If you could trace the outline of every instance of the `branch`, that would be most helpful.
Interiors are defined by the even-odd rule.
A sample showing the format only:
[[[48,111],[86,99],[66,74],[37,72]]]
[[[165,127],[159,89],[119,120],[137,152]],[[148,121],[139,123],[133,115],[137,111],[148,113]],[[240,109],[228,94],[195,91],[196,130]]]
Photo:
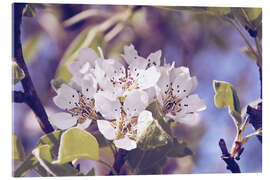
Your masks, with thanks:
[[[22,14],[25,4],[23,3],[14,3],[13,6],[13,57],[15,58],[17,63],[24,72],[25,74],[25,78],[21,80],[22,85],[24,90],[24,93],[20,92],[14,92],[14,101],[24,101],[33,111],[37,117],[38,119],[39,124],[44,133],[49,133],[53,131],[55,131],[54,130],[48,119],[48,117],[44,108],[36,92],[32,81],[28,70],[23,57],[21,41],[20,37],[21,35],[20,27],[22,20]]]
[[[258,107],[257,109],[252,107],[248,105],[247,108],[247,114],[249,114],[250,122],[256,131],[257,130],[260,128],[262,128],[262,103],[260,103],[259,105],[258,103]],[[262,144],[262,136],[258,135],[257,137]]]
[[[227,169],[228,169],[233,173],[241,173],[239,166],[234,159],[234,158],[231,157],[229,152],[228,151],[225,141],[222,139],[220,139],[219,144],[219,146],[222,152],[222,156],[220,157],[223,159],[227,165]]]
[[[17,103],[21,103],[26,102],[26,97],[24,93],[20,91],[13,91],[13,102]]]

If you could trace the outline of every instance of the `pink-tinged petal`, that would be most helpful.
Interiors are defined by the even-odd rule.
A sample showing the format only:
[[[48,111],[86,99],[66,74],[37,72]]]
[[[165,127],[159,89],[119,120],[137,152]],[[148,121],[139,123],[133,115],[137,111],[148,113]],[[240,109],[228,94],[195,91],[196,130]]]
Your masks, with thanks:
[[[119,148],[124,149],[129,151],[136,148],[137,146],[136,141],[129,139],[126,135],[124,138],[114,141],[115,146]]]
[[[57,90],[57,94],[53,99],[54,103],[60,108],[66,110],[64,109],[69,109],[74,108],[79,101],[79,95],[76,90],[72,88],[65,84],[64,84]]]
[[[96,111],[100,112],[104,118],[109,119],[119,119],[119,118],[121,115],[121,105],[119,101],[118,100],[112,101],[112,100],[107,98],[103,95],[100,93],[94,94],[95,104]]]
[[[50,116],[49,117],[49,121],[59,129],[63,130],[73,127],[77,122],[77,117],[75,117],[68,113],[62,112],[58,113],[56,113]]]
[[[105,138],[109,140],[113,140],[115,138],[116,134],[116,130],[111,124],[109,121],[101,120],[97,120],[97,123],[99,131],[100,131]]]
[[[92,120],[86,119],[83,123],[79,123],[77,124],[77,128],[83,129],[87,129],[90,125],[92,122]]]
[[[142,91],[137,91],[137,90],[135,91],[131,91],[127,96],[125,99],[124,104],[124,110],[126,113],[128,118],[130,118],[139,115],[139,113],[143,111],[147,106],[149,101],[148,100],[148,96],[146,92]]]

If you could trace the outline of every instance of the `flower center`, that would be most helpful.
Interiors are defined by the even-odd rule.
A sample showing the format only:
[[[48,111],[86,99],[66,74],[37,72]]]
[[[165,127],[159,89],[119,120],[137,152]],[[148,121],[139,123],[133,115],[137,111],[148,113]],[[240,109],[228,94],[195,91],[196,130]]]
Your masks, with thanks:
[[[130,119],[127,119],[125,114],[123,113],[121,113],[121,118],[120,122],[114,121],[111,122],[111,124],[116,130],[117,128],[117,133],[115,139],[113,140],[118,140],[122,138],[126,135],[131,139],[134,139],[135,141],[137,134],[137,130],[136,126],[138,121],[138,117],[134,117]]]
[[[172,90],[170,87],[165,93],[166,94],[162,96],[162,100],[163,104],[162,105],[162,110],[164,114],[166,114],[170,113],[175,116],[177,112],[180,112],[182,110],[181,105],[181,100],[183,99],[177,98],[179,97],[173,95]]]
[[[69,113],[73,116],[78,116],[78,118],[77,123],[81,123],[80,124],[84,122],[88,119],[98,119],[98,117],[94,109],[95,105],[94,103],[94,99],[89,100],[89,98],[84,97],[86,96],[81,95],[79,101],[79,103],[75,103],[76,107],[73,108],[68,110]]]

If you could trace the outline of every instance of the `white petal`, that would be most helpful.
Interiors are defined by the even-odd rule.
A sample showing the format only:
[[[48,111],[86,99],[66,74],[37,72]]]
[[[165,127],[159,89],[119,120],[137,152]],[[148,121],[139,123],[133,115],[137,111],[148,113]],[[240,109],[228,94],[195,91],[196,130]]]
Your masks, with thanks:
[[[95,107],[97,111],[101,113],[104,118],[109,119],[119,119],[119,118],[121,114],[121,105],[119,101],[113,101],[107,98],[100,93],[98,93],[94,95],[95,103]]]
[[[154,65],[156,66],[160,66],[160,63],[161,59],[160,61],[161,57],[161,50],[159,50],[155,52],[150,54],[147,58],[147,61],[150,66],[150,67]]]
[[[70,109],[76,106],[76,102],[77,104],[79,101],[79,96],[76,90],[72,88],[65,84],[61,84],[63,85],[57,90],[57,94],[53,99],[53,100],[56,105],[62,109]]]
[[[191,114],[187,114],[184,116],[179,116],[181,117],[176,116],[176,120],[180,122],[181,123],[183,123],[187,125],[192,126],[197,125],[200,121],[199,114],[197,113],[193,113]]]
[[[191,95],[186,97],[180,102],[182,111],[179,113],[183,112],[181,113],[199,112],[202,111],[206,109],[206,106],[203,100],[201,100],[197,94],[193,94],[195,95]]]
[[[147,92],[148,98],[148,104],[149,104],[156,100],[157,91],[155,87],[151,87],[145,90],[146,94]]]
[[[147,62],[144,58],[140,58],[142,59],[139,59],[135,61],[131,62],[128,68],[129,69],[128,73],[129,72],[131,76],[132,77],[136,79],[139,75],[141,71],[141,70],[145,70],[147,66]]]
[[[123,149],[128,150],[128,151],[136,148],[137,146],[136,141],[129,139],[126,135],[124,138],[114,141],[114,143],[116,146],[117,147]]]
[[[83,95],[90,99],[93,98],[93,97],[97,90],[97,83],[96,79],[94,79],[92,75],[88,74],[86,75],[85,75],[82,81],[82,91]]]
[[[148,69],[144,71],[141,71],[140,76],[139,74],[138,80],[139,88],[143,90],[144,89],[145,89],[155,86],[160,77],[160,72],[158,72],[157,68],[153,66]]]
[[[68,113],[62,112],[58,113],[56,113],[50,116],[49,117],[50,122],[57,127],[57,128],[62,130],[70,128],[76,124],[77,122],[77,117],[72,117],[72,115]]]
[[[90,125],[92,121],[93,120],[86,119],[83,123],[79,123],[77,124],[77,128],[83,129],[87,129]]]
[[[191,93],[192,89],[193,91],[193,86],[194,80],[192,78],[184,79],[180,74],[175,80],[172,85],[172,89],[173,95],[179,97],[177,98],[182,98],[186,96]]]
[[[102,133],[105,138],[109,140],[113,140],[115,138],[116,134],[116,130],[111,124],[109,121],[101,120],[97,120],[97,123],[99,131]]]
[[[94,66],[95,64],[95,62],[93,62],[99,58],[94,50],[90,48],[82,48],[78,53],[78,57],[79,61],[85,62],[89,62],[91,66]]]
[[[139,57],[137,52],[132,44],[129,46],[124,46],[124,54],[122,56],[125,60],[127,63],[128,64],[130,64]]]
[[[159,94],[164,96],[166,92],[167,92],[170,87],[170,79],[169,68],[167,67],[159,67],[158,70],[160,73],[161,74],[159,79],[157,83],[157,87],[159,88]]]
[[[144,110],[146,111],[142,111],[140,114],[138,118],[137,129],[137,136],[139,139],[142,134],[153,121],[154,120],[152,116],[152,113],[150,111]]]
[[[130,118],[134,116],[136,116],[146,108],[148,104],[148,96],[146,92],[140,91],[131,91],[127,96],[125,99],[124,104],[124,110],[126,113],[128,118]]]
[[[175,81],[176,78],[179,78],[180,75],[182,77],[182,79],[186,79],[190,77],[190,75],[189,68],[182,66],[181,67],[173,68],[170,74],[170,78],[172,82]]]

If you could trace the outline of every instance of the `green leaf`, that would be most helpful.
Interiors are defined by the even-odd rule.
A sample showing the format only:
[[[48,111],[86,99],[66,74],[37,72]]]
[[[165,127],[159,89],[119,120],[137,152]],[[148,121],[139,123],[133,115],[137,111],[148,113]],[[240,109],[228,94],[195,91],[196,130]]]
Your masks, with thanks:
[[[77,159],[83,158],[93,160],[99,160],[99,147],[96,138],[89,133],[85,131],[78,128],[72,128],[66,131],[65,131],[61,137],[60,146],[59,148],[58,159],[52,163],[57,164],[63,164],[74,160]]]
[[[73,168],[68,164],[59,165],[57,164],[53,164],[51,163],[53,159],[52,160],[51,152],[50,152],[52,147],[49,145],[43,145],[34,149],[32,152],[38,160],[42,167],[53,176],[77,176],[79,172]]]
[[[229,112],[231,116],[234,121],[237,128],[240,128],[240,126],[242,123],[241,112],[240,103],[236,92],[232,86],[232,85],[226,82],[220,81],[214,81],[214,89],[216,94],[215,95],[214,99],[215,103],[218,108],[224,108],[228,107]]]
[[[35,17],[36,14],[35,9],[35,8],[30,5],[32,4],[28,4],[24,7],[23,11],[22,15],[23,13],[23,16],[28,17]]]
[[[152,112],[152,115],[154,119],[150,125],[146,128],[145,129],[143,133],[141,133],[140,137],[137,138],[138,147],[145,150],[152,149],[165,145],[171,140],[171,131],[169,123],[166,122],[166,120],[161,111],[160,105],[156,102],[152,102],[146,109]]]
[[[38,50],[38,46],[40,42],[40,33],[37,33],[33,35],[28,39],[26,41],[22,46],[23,46],[23,55],[26,62],[27,63],[31,63],[33,59],[34,59],[37,54]]]
[[[215,95],[215,103],[218,108],[224,108],[228,107],[231,111],[235,111],[241,113],[240,103],[236,92],[232,86],[232,85],[226,82],[222,81],[218,81],[214,80],[214,89],[216,94]]]
[[[63,131],[58,130],[51,133],[42,136],[37,144],[36,148],[46,145],[48,145],[52,148],[50,149],[53,153],[57,153],[58,151],[59,146],[60,142],[60,137]],[[41,169],[39,162],[33,154],[30,154],[20,166],[15,170],[14,175],[16,177],[22,177],[28,174],[32,169],[36,168]]]
[[[12,61],[12,80],[13,84],[15,84],[25,78],[25,74],[23,70],[20,68],[16,62]]]
[[[191,150],[187,147],[187,145],[184,141],[175,139],[174,140],[173,144],[169,151],[167,155],[169,157],[173,157],[178,158],[193,154]]]
[[[14,134],[12,135],[13,141],[13,160],[17,160],[22,161],[24,160],[25,156],[24,148],[21,142],[16,134]]]

